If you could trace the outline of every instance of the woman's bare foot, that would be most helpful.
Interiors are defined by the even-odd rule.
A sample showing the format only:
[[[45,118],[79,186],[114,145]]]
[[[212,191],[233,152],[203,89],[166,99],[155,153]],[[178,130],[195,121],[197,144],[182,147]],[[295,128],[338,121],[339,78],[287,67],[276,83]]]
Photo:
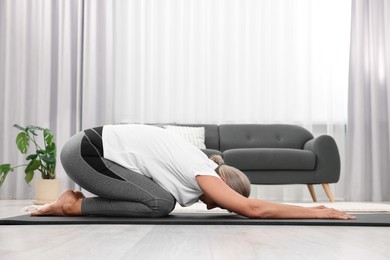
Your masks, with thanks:
[[[59,196],[56,201],[52,203],[47,206],[40,209],[32,212],[30,216],[51,215],[63,216],[68,215],[81,215],[81,203],[83,198],[86,197],[79,191],[67,190]]]

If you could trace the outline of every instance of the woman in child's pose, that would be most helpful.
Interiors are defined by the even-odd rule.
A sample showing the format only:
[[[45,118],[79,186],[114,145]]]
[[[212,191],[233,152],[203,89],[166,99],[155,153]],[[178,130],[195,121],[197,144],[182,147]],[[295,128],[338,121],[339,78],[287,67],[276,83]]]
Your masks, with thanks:
[[[348,214],[322,206],[309,208],[279,204],[257,199],[248,198],[250,194],[250,183],[245,174],[233,167],[225,165],[221,157],[216,155],[209,158],[200,150],[176,134],[165,129],[153,126],[128,124],[130,125],[110,125],[86,130],[75,135],[65,144],[61,154],[61,162],[69,177],[79,185],[97,196],[87,198],[79,191],[67,190],[54,202],[47,206],[31,213],[32,216],[45,215],[91,215],[114,216],[155,217],[167,216],[174,208],[176,202],[183,206],[189,206],[200,200],[206,204],[208,209],[219,207],[249,218],[319,218],[352,219],[356,218]]]

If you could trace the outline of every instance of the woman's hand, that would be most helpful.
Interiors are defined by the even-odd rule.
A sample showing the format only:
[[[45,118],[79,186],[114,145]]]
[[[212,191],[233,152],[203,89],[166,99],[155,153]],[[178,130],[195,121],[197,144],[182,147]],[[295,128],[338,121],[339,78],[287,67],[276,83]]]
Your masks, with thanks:
[[[323,206],[320,206],[312,208],[312,210],[315,210],[317,218],[326,219],[338,219],[345,220],[352,219],[350,220],[356,219],[356,217],[352,215],[345,213],[345,212]]]
[[[316,218],[329,219],[343,219],[341,220],[348,219],[356,219],[356,217],[347,213],[331,208],[329,208],[323,205],[318,205],[320,206],[309,207],[305,207],[305,209],[312,209],[314,214],[315,219]],[[292,206],[295,207],[300,207],[298,206]]]

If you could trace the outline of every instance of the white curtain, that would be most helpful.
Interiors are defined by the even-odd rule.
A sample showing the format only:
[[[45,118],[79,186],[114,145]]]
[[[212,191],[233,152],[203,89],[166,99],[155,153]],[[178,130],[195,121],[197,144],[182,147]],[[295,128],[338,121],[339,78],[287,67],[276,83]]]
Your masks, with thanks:
[[[135,0],[98,1],[86,0],[83,93],[83,128],[110,123],[223,123],[289,123],[303,125],[316,135],[327,134],[334,136],[338,144],[344,165],[344,148],[347,113],[348,72],[350,25],[350,1],[270,0]],[[305,186],[261,186],[255,189],[255,196],[277,200],[311,200]],[[344,199],[344,169],[340,183],[333,188],[336,192],[336,199]],[[318,189],[319,199],[325,199],[324,193]]]
[[[366,0],[355,0],[352,4],[352,32],[351,37],[350,72],[347,147],[348,156],[346,173],[349,181],[346,185],[348,199],[362,201],[390,201],[390,105],[390,85],[390,5],[389,1],[383,0],[372,1]]]
[[[11,126],[16,123],[22,125],[32,124],[50,128],[54,131],[58,156],[65,141],[72,135],[80,130],[81,121],[80,92],[80,76],[81,41],[82,1],[74,0],[65,1],[57,0],[0,0],[0,127],[0,163],[20,164],[25,162],[24,157],[16,150],[15,139],[18,131]],[[24,170],[20,168],[15,172],[9,174],[0,191],[0,198],[12,199],[32,198],[34,193],[34,180],[29,187],[24,180]],[[65,174],[57,157],[58,164],[56,177],[62,181],[62,189],[73,188],[74,184]],[[41,178],[38,173],[34,179]]]

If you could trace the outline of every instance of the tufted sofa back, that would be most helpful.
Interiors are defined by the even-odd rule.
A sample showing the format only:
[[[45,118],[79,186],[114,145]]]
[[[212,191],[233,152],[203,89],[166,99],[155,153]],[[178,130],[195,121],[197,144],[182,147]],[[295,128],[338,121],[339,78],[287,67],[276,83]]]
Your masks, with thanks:
[[[309,140],[313,138],[313,136],[309,131],[302,127],[294,125],[290,125],[276,124],[272,125],[260,124],[223,124],[219,126],[220,151],[224,152],[225,150],[241,148],[282,148],[303,149],[304,144]]]

